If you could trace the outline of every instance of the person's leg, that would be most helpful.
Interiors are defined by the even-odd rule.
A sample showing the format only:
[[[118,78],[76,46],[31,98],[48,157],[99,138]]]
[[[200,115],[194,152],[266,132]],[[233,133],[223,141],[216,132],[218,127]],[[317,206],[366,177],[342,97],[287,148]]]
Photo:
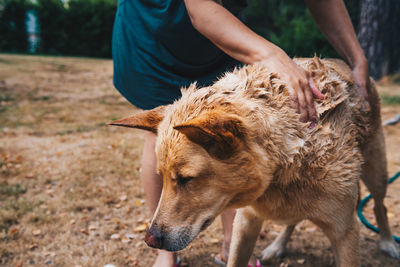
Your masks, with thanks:
[[[221,215],[221,219],[224,237],[222,248],[221,256],[224,261],[226,262],[228,258],[229,254],[230,242],[231,242],[233,226],[233,222],[236,214],[236,210],[226,210],[228,211],[224,211]]]
[[[148,132],[145,136],[145,141],[143,151],[141,166],[141,173],[142,185],[145,193],[145,197],[147,205],[152,215],[153,215],[157,207],[160,197],[162,189],[162,177],[156,173],[156,159],[155,148],[156,134]],[[170,252],[162,250],[158,250],[158,255],[154,264],[153,267],[158,267],[173,266],[176,262],[176,257],[175,253]]]

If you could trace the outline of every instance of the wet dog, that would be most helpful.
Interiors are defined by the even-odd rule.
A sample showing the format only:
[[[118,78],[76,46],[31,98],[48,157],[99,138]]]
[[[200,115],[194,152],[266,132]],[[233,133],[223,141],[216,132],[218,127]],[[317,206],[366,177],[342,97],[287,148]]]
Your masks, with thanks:
[[[380,248],[394,257],[399,257],[399,252],[391,236],[383,200],[386,194],[387,176],[384,138],[381,124],[379,98],[372,81],[372,90],[369,97],[370,105],[365,103],[353,80],[351,71],[345,63],[339,60],[295,59],[297,64],[309,71],[316,85],[325,96],[325,100],[315,100],[319,120],[313,128],[299,120],[299,115],[290,107],[289,94],[286,86],[273,71],[262,65],[250,65],[226,74],[210,87],[198,88],[194,85],[182,90],[182,98],[173,104],[136,114],[128,118],[112,122],[111,124],[148,130],[157,133],[156,149],[159,173],[164,178],[161,198],[145,240],[148,245],[156,248],[177,251],[183,249],[225,209],[234,208],[239,209],[235,219],[228,266],[246,266],[264,220],[268,219],[288,225],[286,229],[263,253],[263,260],[282,254],[296,223],[308,219],[320,227],[330,240],[334,250],[336,263],[340,266],[360,266],[359,231],[355,211],[359,195],[358,183],[361,178],[374,196],[376,217],[381,233]]]

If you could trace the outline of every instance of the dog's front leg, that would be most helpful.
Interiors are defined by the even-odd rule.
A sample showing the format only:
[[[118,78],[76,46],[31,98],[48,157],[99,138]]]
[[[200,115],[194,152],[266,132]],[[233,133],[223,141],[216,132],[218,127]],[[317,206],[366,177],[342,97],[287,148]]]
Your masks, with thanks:
[[[257,216],[254,210],[250,207],[246,207],[238,210],[234,221],[232,238],[227,267],[236,267],[247,266],[249,260],[253,251],[253,249],[260,231],[263,221],[263,219]]]
[[[262,255],[262,261],[265,262],[272,259],[273,258],[278,258],[282,256],[285,252],[287,243],[288,243],[289,239],[295,228],[295,224],[290,225],[286,226],[285,230],[279,234],[279,235],[268,247],[263,250]]]

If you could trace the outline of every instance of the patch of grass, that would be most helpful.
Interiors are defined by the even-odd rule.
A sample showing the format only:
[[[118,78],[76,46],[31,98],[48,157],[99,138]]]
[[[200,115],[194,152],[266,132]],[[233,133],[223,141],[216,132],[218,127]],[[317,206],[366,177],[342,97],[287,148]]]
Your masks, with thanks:
[[[47,101],[51,100],[51,96],[45,95],[46,96],[34,97],[31,99],[34,101]]]
[[[8,109],[8,107],[6,106],[1,106],[0,109],[0,113],[6,112]]]
[[[4,230],[7,232],[12,225],[17,224],[19,219],[30,211],[31,213],[36,205],[32,202],[19,200],[15,198],[10,198],[2,202],[0,210],[0,232]]]
[[[5,248],[2,248],[0,251],[0,264],[5,264],[13,257],[13,253],[9,251]]]
[[[397,73],[392,76],[392,78],[394,83],[400,84],[400,72]]]
[[[26,193],[27,190],[25,186],[20,184],[14,184],[10,185],[6,182],[4,182],[0,184],[0,199],[4,199],[7,197],[12,196],[17,197],[22,194]]]
[[[382,96],[381,94],[381,101],[383,104],[392,105],[400,105],[400,96],[396,95],[387,95],[383,94]]]
[[[13,101],[16,99],[14,98],[8,94],[6,93],[0,93],[0,101],[9,102],[9,101]]]
[[[27,190],[25,186],[21,184],[9,184],[6,182],[0,183],[0,198],[1,202],[0,209],[0,232],[4,230],[7,232],[12,225],[17,224],[19,219],[27,213],[32,211],[36,205],[31,201],[27,201],[19,198],[22,194],[26,193]]]
[[[102,127],[106,126],[106,124],[101,122],[94,125],[79,125],[77,128],[73,129],[68,129],[60,131],[57,132],[57,135],[66,135],[78,133],[83,133],[97,130]]]

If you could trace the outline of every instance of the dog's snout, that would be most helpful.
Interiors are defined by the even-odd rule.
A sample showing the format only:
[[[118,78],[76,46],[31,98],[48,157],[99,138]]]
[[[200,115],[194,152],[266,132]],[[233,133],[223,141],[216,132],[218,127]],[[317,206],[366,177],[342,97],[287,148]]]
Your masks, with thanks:
[[[149,246],[157,249],[161,249],[163,246],[163,238],[160,232],[157,228],[158,227],[151,227],[151,228],[147,230],[146,235],[144,239],[145,243]]]

